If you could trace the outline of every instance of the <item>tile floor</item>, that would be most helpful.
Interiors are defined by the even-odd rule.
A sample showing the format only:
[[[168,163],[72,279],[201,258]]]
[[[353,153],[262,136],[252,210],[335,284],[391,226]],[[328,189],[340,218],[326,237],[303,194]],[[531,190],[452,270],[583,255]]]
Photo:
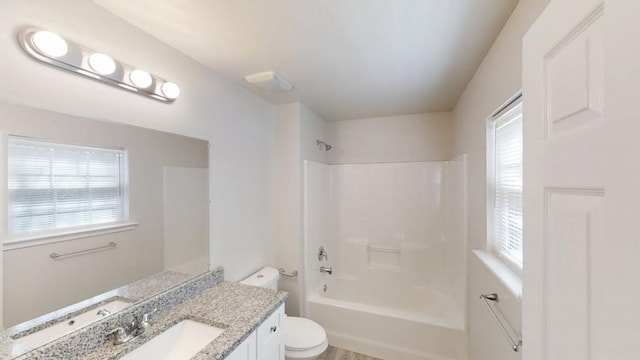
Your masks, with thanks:
[[[318,360],[383,360],[381,359],[375,358],[360,354],[349,351],[331,346],[329,346],[327,350],[323,356]]]

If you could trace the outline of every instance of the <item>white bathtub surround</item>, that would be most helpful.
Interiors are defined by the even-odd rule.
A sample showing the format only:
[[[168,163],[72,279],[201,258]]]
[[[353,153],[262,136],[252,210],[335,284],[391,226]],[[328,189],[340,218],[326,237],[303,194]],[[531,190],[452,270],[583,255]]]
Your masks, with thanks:
[[[429,162],[370,164],[327,165],[306,161],[305,166],[305,225],[306,315],[320,323],[326,329],[331,343],[336,346],[374,356],[392,359],[464,359],[465,350],[465,263],[466,232],[465,157],[449,162]],[[328,250],[329,260],[318,261],[317,248],[321,245]],[[321,274],[318,269],[322,266],[333,266],[333,275]]]
[[[448,264],[451,269],[462,269],[459,271],[455,271],[450,274],[451,287],[456,303],[457,309],[463,314],[463,318],[466,318],[467,308],[467,280],[468,254],[467,250],[468,242],[468,237],[467,214],[468,210],[467,191],[468,186],[467,169],[468,156],[465,153],[448,162],[448,184],[446,192],[448,204],[445,211],[445,219],[446,227],[445,234],[448,239],[449,253]]]
[[[304,186],[305,190],[304,203],[304,240],[303,245],[305,270],[304,274],[305,292],[311,294],[317,292],[326,276],[320,272],[320,266],[329,266],[334,263],[336,254],[331,247],[332,244],[328,242],[332,233],[329,227],[329,212],[330,200],[328,195],[330,190],[330,169],[328,165],[310,161],[304,161]],[[327,254],[327,260],[318,261],[319,246],[323,246]],[[307,301],[302,302],[302,313],[306,316]]]
[[[450,321],[445,318],[446,314],[428,314],[418,311],[397,310],[390,307],[325,298],[320,293],[311,297],[308,301],[308,308],[309,316],[319,322],[326,330],[330,345],[385,359],[422,360],[442,360],[461,359],[465,335],[464,329],[448,327],[438,324]],[[415,316],[423,316],[420,320],[411,319]],[[436,298],[442,294],[432,293]],[[434,311],[447,311],[443,308]],[[334,286],[330,281],[328,287]]]

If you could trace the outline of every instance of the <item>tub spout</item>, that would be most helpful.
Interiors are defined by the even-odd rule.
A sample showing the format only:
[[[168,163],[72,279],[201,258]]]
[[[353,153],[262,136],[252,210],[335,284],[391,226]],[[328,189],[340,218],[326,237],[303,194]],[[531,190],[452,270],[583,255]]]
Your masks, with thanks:
[[[322,266],[320,268],[320,272],[323,273],[327,273],[331,275],[332,273],[332,267],[328,267]]]

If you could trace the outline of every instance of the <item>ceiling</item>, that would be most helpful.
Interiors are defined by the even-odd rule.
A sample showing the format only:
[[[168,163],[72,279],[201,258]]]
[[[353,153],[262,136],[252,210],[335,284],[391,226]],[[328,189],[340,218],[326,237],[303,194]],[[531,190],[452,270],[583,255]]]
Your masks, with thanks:
[[[155,0],[94,0],[101,6],[242,86],[251,87],[242,80],[245,75],[272,70],[278,71],[294,84],[294,90],[285,93],[265,94],[253,89],[256,94],[275,104],[302,102],[327,120],[342,120],[451,110],[517,3],[517,0],[208,0],[159,1]]]

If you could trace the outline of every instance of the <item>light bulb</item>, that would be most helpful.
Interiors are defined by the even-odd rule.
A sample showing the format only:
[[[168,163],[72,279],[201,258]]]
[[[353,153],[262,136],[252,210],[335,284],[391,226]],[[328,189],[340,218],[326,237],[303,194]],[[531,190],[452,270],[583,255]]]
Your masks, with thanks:
[[[152,84],[153,80],[151,76],[147,71],[136,69],[130,72],[129,78],[132,83],[137,87],[142,89],[146,89]]]
[[[99,74],[104,75],[109,75],[115,72],[116,68],[115,61],[110,57],[104,54],[100,53],[93,53],[89,58],[89,64],[92,69]]]
[[[32,41],[36,48],[43,53],[48,56],[53,57],[60,57],[66,55],[68,51],[68,46],[66,42],[63,38],[56,34],[52,32],[46,31],[37,31],[32,37]]]
[[[180,89],[178,85],[172,82],[165,82],[162,86],[161,88],[162,92],[167,98],[172,99],[176,99],[180,94]]]

